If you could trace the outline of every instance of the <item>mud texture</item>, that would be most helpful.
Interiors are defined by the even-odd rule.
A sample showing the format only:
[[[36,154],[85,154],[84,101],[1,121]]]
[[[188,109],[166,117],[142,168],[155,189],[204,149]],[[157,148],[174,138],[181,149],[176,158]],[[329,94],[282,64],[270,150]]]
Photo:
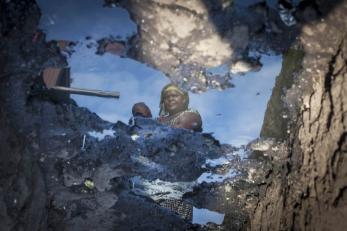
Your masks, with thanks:
[[[223,26],[224,19],[235,14],[230,1],[225,1],[216,6],[207,1],[193,1],[193,6],[186,5],[171,1],[139,1],[117,2],[128,9],[136,22],[145,19],[144,26],[140,26],[140,38],[132,38],[139,46],[129,55],[162,70],[178,83],[184,79],[175,80],[175,71],[196,66],[204,72],[204,68],[225,63],[234,67],[239,60],[257,64],[247,53],[248,49],[269,49],[279,52],[287,49],[283,68],[268,108],[261,139],[250,144],[251,155],[244,159],[236,155],[237,150],[229,145],[222,145],[209,135],[174,129],[159,125],[154,120],[136,119],[132,126],[120,122],[113,124],[101,120],[97,115],[75,105],[73,101],[56,101],[50,97],[40,79],[40,74],[45,67],[65,67],[67,63],[54,42],[46,43],[42,32],[36,30],[40,12],[34,0],[20,0],[6,1],[0,0],[0,127],[0,230],[246,230],[344,230],[346,226],[346,176],[346,56],[347,52],[346,31],[346,1],[303,1],[296,14],[299,25],[291,33],[300,28],[301,33],[296,42],[291,45],[292,37],[277,28],[268,33],[269,27],[274,28],[271,11],[263,4],[254,5],[252,9],[266,14],[266,24],[262,19],[251,28],[241,20],[238,25]],[[161,202],[172,198],[198,208],[205,208],[225,214],[224,223],[219,226],[210,223],[202,227],[161,206]],[[175,26],[171,27],[176,14],[185,17],[194,14],[192,34],[202,41],[192,41],[193,37],[185,37],[154,53],[148,47],[152,36],[159,36],[157,41],[167,42],[172,38],[185,35],[186,29],[177,32]],[[199,176],[205,172],[223,174],[231,169],[235,170],[234,178],[218,183],[198,183]],[[212,39],[219,46],[228,46],[226,54],[210,54],[186,44],[202,44],[205,39]],[[151,33],[146,33],[146,20],[157,20],[158,14],[163,12],[172,15],[166,22],[167,30],[159,33],[162,28],[147,28]],[[202,80],[192,78],[197,90],[223,86],[223,82],[204,79],[204,75],[199,75]],[[206,160],[229,155],[229,163],[215,167],[206,165]],[[199,25],[207,29],[208,37],[199,36],[197,29]],[[236,34],[251,38],[240,41],[231,35],[233,30],[240,30]],[[100,140],[94,133],[102,134],[105,130],[113,132]],[[141,15],[143,9],[153,13]],[[155,191],[163,187],[170,187],[165,191]],[[253,38],[261,43],[253,43]],[[191,53],[196,55],[186,59]]]
[[[346,109],[347,105],[346,60],[347,45],[346,41],[347,23],[346,19],[347,3],[343,1],[335,5],[327,15],[304,24],[299,39],[300,45],[304,55],[300,63],[301,68],[289,77],[293,82],[292,86],[285,89],[282,95],[282,101],[289,112],[288,121],[288,131],[285,136],[288,143],[289,151],[283,160],[273,164],[278,166],[274,170],[270,179],[262,188],[265,193],[259,200],[251,219],[251,230],[344,230],[347,224],[345,219],[347,211],[346,192],[347,180],[346,167]],[[316,8],[324,13],[327,2],[317,2]],[[263,126],[263,134],[269,135],[267,128]],[[268,108],[268,117],[277,120],[274,115],[271,116]],[[283,69],[291,69],[284,64]],[[290,59],[289,54],[285,59]]]
[[[272,94],[268,103],[267,109],[265,115],[264,121],[262,127],[260,137],[275,138],[283,141],[287,137],[289,126],[288,122],[289,114],[288,105],[285,104],[283,98],[287,90],[292,86],[294,81],[294,77],[300,72],[302,67],[301,65],[304,54],[301,48],[302,47],[294,46],[284,54],[281,73],[279,75],[276,79],[275,85],[272,91]]]
[[[233,74],[259,70],[261,66],[258,57],[250,54],[251,51],[272,52],[280,53],[287,49],[294,40],[298,30],[297,26],[288,27],[282,22],[278,13],[275,9],[271,8],[264,2],[250,4],[249,6],[241,6],[230,0],[215,1],[203,0],[178,1],[172,0],[161,1],[157,0],[142,1],[132,0],[128,1],[108,0],[109,4],[115,3],[129,11],[131,18],[138,24],[138,34],[131,39],[132,46],[127,56],[150,65],[166,74],[172,81],[193,92],[203,92],[210,88],[223,89],[231,87],[229,74],[221,75],[209,74],[209,68],[225,65],[229,71]]]

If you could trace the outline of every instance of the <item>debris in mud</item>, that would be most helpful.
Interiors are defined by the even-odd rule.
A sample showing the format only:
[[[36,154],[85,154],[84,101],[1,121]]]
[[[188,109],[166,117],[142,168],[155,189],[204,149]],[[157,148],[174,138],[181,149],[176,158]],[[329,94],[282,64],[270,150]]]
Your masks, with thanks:
[[[84,181],[84,185],[89,189],[93,189],[95,186],[93,181],[88,179]]]
[[[175,219],[175,227],[183,227],[191,222],[202,225],[212,222],[221,225],[224,217],[221,213],[229,214],[229,206],[234,206],[238,199],[228,200],[228,205],[222,205],[213,199],[212,194],[197,198],[187,196],[199,189],[206,189],[214,191],[220,187],[228,187],[228,192],[232,192],[233,184],[243,179],[240,174],[238,180],[234,175],[228,174],[223,181],[219,180],[205,183],[198,181],[205,171],[216,171],[221,167],[225,168],[224,172],[231,172],[235,169],[244,171],[239,158],[234,152],[235,148],[227,145],[220,145],[214,141],[212,137],[180,129],[175,129],[158,124],[155,120],[137,118],[135,126],[128,126],[119,122],[111,130],[105,125],[102,133],[92,136],[89,128],[86,132],[90,134],[86,137],[84,151],[74,155],[43,162],[41,166],[46,174],[57,175],[57,170],[61,174],[50,183],[48,187],[52,189],[60,188],[51,192],[56,212],[52,211],[57,220],[51,220],[71,228],[75,228],[79,225],[86,228],[85,224],[80,223],[81,218],[94,218],[97,223],[108,214],[113,214],[120,210],[127,221],[151,212],[164,215],[160,221],[154,216],[151,220],[151,225],[168,223],[170,219]],[[127,224],[116,215],[108,222],[99,224],[99,230],[106,230],[112,222],[112,227],[122,227]],[[70,134],[66,132],[64,139],[71,139]],[[213,208],[204,209],[207,204],[208,208],[211,203],[215,203]],[[139,223],[136,227],[144,228],[145,223]],[[138,137],[135,141],[131,137],[135,132]],[[112,136],[99,137],[110,132]],[[135,204],[142,207],[139,211]],[[57,167],[51,169],[52,164]],[[140,215],[143,210],[148,211]],[[126,209],[123,203],[128,204]],[[59,211],[65,211],[62,215]],[[147,197],[146,202],[142,199]],[[244,175],[246,180],[248,175]],[[183,219],[180,224],[179,219]],[[204,168],[204,164],[208,169]]]
[[[96,54],[101,55],[102,55],[105,53],[109,53],[123,57],[126,55],[126,43],[123,41],[119,41],[112,38],[104,38],[98,41],[97,40],[98,46],[98,48]]]
[[[71,52],[72,47],[76,44],[74,42],[65,40],[60,40],[56,41],[57,45],[59,48],[61,52],[66,52],[66,53],[71,55],[72,51]]]
[[[98,139],[98,141],[100,141],[104,139],[104,138],[108,136],[110,137],[114,137],[114,135],[115,131],[112,129],[105,129],[101,132],[95,131],[89,131],[88,134],[89,135]]]

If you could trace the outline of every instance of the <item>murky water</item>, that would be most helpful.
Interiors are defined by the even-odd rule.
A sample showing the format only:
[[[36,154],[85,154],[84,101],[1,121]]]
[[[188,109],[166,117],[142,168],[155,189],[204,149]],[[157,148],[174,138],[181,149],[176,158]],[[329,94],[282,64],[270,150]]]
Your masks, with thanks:
[[[59,3],[55,1],[38,1],[43,13],[40,26],[47,34],[47,40],[65,40],[78,42],[72,54],[68,59],[72,81],[71,86],[76,87],[120,92],[121,96],[119,100],[75,95],[71,95],[77,104],[87,108],[96,113],[105,120],[115,122],[119,120],[127,123],[131,115],[131,106],[137,102],[145,102],[151,109],[153,115],[158,115],[160,90],[170,81],[162,73],[136,61],[108,53],[101,55],[96,54],[99,45],[97,41],[103,38],[113,38],[124,39],[136,33],[136,27],[125,10],[118,8],[108,8],[102,7],[102,1],[87,0],[89,1],[76,1],[72,3]],[[263,67],[259,72],[249,73],[243,76],[235,76],[232,83],[237,87],[223,91],[212,90],[202,94],[190,94],[191,107],[197,109],[202,116],[204,132],[214,133],[215,137],[223,143],[230,143],[236,146],[247,143],[259,136],[261,126],[267,102],[270,96],[272,87],[281,67],[281,56],[262,56],[261,60]],[[83,10],[80,10],[80,6],[83,2]]]
[[[122,121],[127,123],[131,115],[132,105],[137,102],[145,102],[151,109],[153,115],[158,115],[160,90],[170,81],[162,73],[136,61],[110,53],[96,54],[100,49],[100,40],[105,38],[111,41],[123,41],[136,33],[136,25],[131,21],[127,12],[119,8],[106,8],[102,6],[102,0],[82,0],[70,2],[50,1],[39,0],[38,2],[43,14],[39,25],[47,35],[47,40],[66,40],[76,42],[71,55],[66,54],[71,73],[72,82],[71,86],[76,87],[120,92],[120,100],[75,95],[71,96],[79,106],[85,107],[96,113],[103,119],[112,122]],[[242,76],[234,76],[232,82],[236,87],[223,91],[212,90],[201,94],[190,94],[190,105],[199,111],[203,120],[203,132],[213,133],[215,137],[223,143],[227,143],[236,146],[246,144],[259,136],[267,102],[271,94],[271,91],[281,67],[282,56],[270,56],[262,55],[261,60],[263,67],[259,72],[249,73]],[[181,198],[184,193],[191,191],[194,185],[204,183],[217,183],[233,179],[238,173],[230,168],[225,174],[219,174],[209,171],[205,172],[193,182],[166,182],[158,180],[150,181],[137,176],[132,179],[134,193],[143,196],[148,196],[155,200],[162,199]],[[222,224],[225,214],[193,207],[193,223],[204,224],[211,222]],[[226,156],[219,159],[207,160],[205,165],[210,168],[229,164],[230,158]],[[102,132],[91,131],[87,134],[100,140],[114,135],[112,129],[107,129]],[[156,164],[144,159],[140,159],[143,163],[154,168],[160,168]],[[235,154],[245,157],[243,149],[239,149]],[[141,137],[134,134],[131,138],[135,141]],[[79,7],[83,4],[83,8]]]
[[[214,211],[211,211],[207,209],[198,209],[200,208],[193,207],[193,216],[192,223],[195,224],[205,225],[210,222],[220,225],[223,221],[224,219],[224,214],[219,213]]]
[[[109,8],[103,7],[104,0],[76,0],[72,1],[46,0],[37,0],[42,14],[39,27],[45,31],[47,36],[47,40],[58,40],[83,41],[86,37],[90,36],[92,39],[97,40],[114,34],[118,39],[124,39],[136,33],[136,26],[130,19],[126,10],[119,8]]]

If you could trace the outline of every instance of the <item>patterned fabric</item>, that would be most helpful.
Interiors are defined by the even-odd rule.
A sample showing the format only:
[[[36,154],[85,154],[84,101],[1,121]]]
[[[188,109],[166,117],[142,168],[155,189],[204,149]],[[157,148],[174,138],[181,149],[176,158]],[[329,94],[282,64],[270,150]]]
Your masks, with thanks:
[[[159,201],[159,205],[172,211],[176,213],[185,220],[192,221],[192,217],[193,207],[191,204],[187,203],[182,200],[178,199],[166,199],[160,202]]]
[[[199,112],[197,110],[188,108],[190,109],[188,109],[186,110],[176,114],[177,115],[171,116],[173,118],[169,118],[171,117],[167,115],[163,116],[160,116],[158,119],[159,122],[166,125],[170,126],[174,126],[181,117],[184,116],[185,113],[194,113],[200,116]]]

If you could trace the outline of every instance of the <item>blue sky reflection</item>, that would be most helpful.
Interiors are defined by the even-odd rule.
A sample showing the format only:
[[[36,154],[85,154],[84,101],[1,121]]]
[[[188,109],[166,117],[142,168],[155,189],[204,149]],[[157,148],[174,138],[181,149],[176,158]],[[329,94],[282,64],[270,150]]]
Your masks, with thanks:
[[[204,123],[204,132],[214,132],[215,137],[224,143],[230,143],[236,145],[245,144],[259,136],[260,131],[262,124],[267,103],[271,95],[271,90],[274,85],[276,76],[280,73],[282,59],[281,56],[262,56],[261,61],[264,67],[258,72],[249,73],[243,76],[237,76],[233,78],[232,83],[235,84],[235,88],[228,89],[224,91],[219,91],[213,90],[199,95],[191,94],[190,96],[192,105],[199,110],[202,115]]]
[[[152,69],[145,65],[130,59],[123,58],[107,53],[102,56],[95,55],[95,50],[86,48],[82,43],[69,60],[69,64],[71,68],[71,72],[73,81],[71,85],[75,87],[95,89],[110,91],[120,91],[121,96],[119,100],[85,96],[75,95],[71,97],[81,106],[86,107],[92,111],[97,113],[102,119],[114,122],[120,120],[127,123],[131,115],[131,109],[133,104],[137,102],[144,102],[151,108],[153,116],[159,113],[158,101],[161,89],[170,81],[160,72]]]
[[[131,21],[127,12],[119,8],[102,8],[102,0],[79,0],[71,2],[63,2],[56,0],[47,1],[39,0],[39,5],[43,13],[39,26],[47,33],[47,40],[69,40],[78,42],[74,48],[75,52],[67,59],[71,70],[72,86],[76,87],[112,91],[120,91],[121,95],[119,100],[85,96],[71,95],[79,106],[85,107],[96,113],[105,120],[115,122],[119,120],[127,123],[131,115],[131,108],[134,103],[143,101],[150,107],[154,116],[158,115],[159,110],[158,106],[159,102],[160,90],[170,81],[162,73],[136,61],[106,53],[101,56],[95,54],[97,45],[96,41],[102,38],[111,36],[125,39],[136,32],[136,25]],[[212,90],[201,94],[190,94],[191,107],[197,109],[202,114],[204,132],[213,132],[215,137],[223,143],[230,143],[237,146],[246,143],[258,137],[262,123],[267,102],[271,94],[271,90],[274,85],[275,79],[281,69],[282,56],[262,56],[263,68],[258,72],[234,77],[232,81],[237,87],[223,91]],[[90,36],[91,40],[86,40],[86,36]],[[87,44],[92,44],[91,48],[87,48]]]
[[[119,36],[120,39],[124,39],[136,33],[136,24],[130,20],[128,12],[120,7],[111,8],[103,7],[104,0],[75,0],[71,1],[51,0],[36,0],[41,10],[42,14],[40,22],[40,28],[46,32],[46,40],[63,40],[78,41],[83,39],[87,36],[89,36],[96,40],[112,35]]]

